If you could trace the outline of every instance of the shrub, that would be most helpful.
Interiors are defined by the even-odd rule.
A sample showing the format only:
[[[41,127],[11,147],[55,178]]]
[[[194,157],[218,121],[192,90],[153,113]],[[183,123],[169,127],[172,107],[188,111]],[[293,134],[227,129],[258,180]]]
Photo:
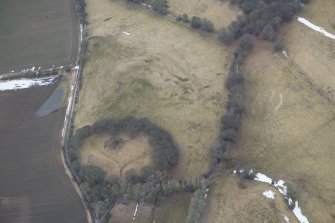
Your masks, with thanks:
[[[203,23],[202,19],[200,17],[194,16],[191,18],[191,26],[194,28],[198,29],[202,27]]]
[[[103,181],[106,175],[104,171],[98,167],[89,165],[91,166],[85,166],[81,168],[80,173],[80,174],[85,181],[90,185],[101,184]]]
[[[154,0],[153,5],[152,3],[152,8],[159,13],[165,15],[169,13],[168,8],[168,4],[167,0]]]
[[[278,39],[274,42],[273,47],[273,51],[276,52],[280,52],[284,49],[284,45],[281,39]]]
[[[203,18],[202,21],[202,26],[203,30],[205,30],[207,32],[213,32],[214,30],[214,26],[213,22],[212,22],[205,18]]]
[[[226,129],[222,131],[221,132],[221,139],[229,142],[235,143],[238,137],[238,134],[236,130],[232,129]]]
[[[145,179],[152,175],[153,173],[153,169],[149,166],[145,166],[141,168],[141,177]]]
[[[190,20],[187,14],[183,14],[182,17],[183,22],[188,23],[190,22]]]
[[[183,19],[182,15],[178,15],[176,18],[177,21],[181,21]]]
[[[135,169],[132,168],[132,169],[127,170],[125,173],[125,174],[124,178],[126,182],[134,183],[136,180],[136,173]]]
[[[240,121],[238,117],[235,115],[230,114],[223,116],[221,120],[221,130],[230,129],[238,130],[240,127]]]
[[[234,86],[237,85],[242,84],[244,80],[243,74],[238,72],[239,73],[231,74],[229,75],[226,81],[226,84],[225,85],[227,89],[229,89]]]
[[[235,36],[233,32],[230,32],[226,31],[223,27],[219,33],[219,40],[225,44],[227,44],[227,45],[234,41],[235,40]]]
[[[275,29],[274,31],[273,27],[269,24],[265,26],[261,33],[262,38],[265,40],[271,40],[271,41],[275,40],[276,35],[275,33]]]

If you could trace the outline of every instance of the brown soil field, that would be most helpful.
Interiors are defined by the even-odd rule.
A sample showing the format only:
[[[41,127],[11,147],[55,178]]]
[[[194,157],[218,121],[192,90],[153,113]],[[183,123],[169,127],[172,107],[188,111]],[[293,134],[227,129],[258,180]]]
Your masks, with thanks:
[[[36,112],[57,87],[58,82],[50,86],[37,87],[21,90],[0,92],[0,133],[1,137],[0,150],[0,222],[7,223],[51,223],[68,222],[70,223],[87,222],[85,209],[74,189],[72,184],[65,173],[61,160],[60,149],[61,133],[65,112],[65,106],[45,116],[37,117]]]
[[[79,159],[82,166],[87,165],[92,165],[100,167],[107,173],[107,177],[113,175],[113,176],[122,177],[124,172],[132,168],[136,170],[138,174],[140,174],[139,170],[143,167],[147,165],[152,166],[151,159],[151,147],[146,136],[139,136],[133,139],[131,139],[126,135],[117,136],[118,139],[123,139],[123,145],[119,148],[111,148],[105,147],[105,142],[109,140],[111,136],[107,134],[102,135],[94,135],[85,140],[84,145],[80,148]],[[113,136],[114,139],[116,136]]]
[[[226,94],[224,87],[225,69],[228,60],[225,48],[220,46],[217,40],[209,39],[204,36],[155,13],[124,1],[91,0],[87,1],[89,43],[83,75],[83,83],[81,88],[75,121],[75,129],[104,118],[120,118],[130,115],[136,117],[146,117],[169,132],[174,138],[181,150],[179,163],[173,172],[175,178],[181,178],[197,176],[208,169],[210,159],[211,145],[217,136],[219,125],[219,119],[225,110],[224,105]]]
[[[5,73],[14,70],[16,71],[33,67],[40,67],[48,68],[54,66],[66,65],[75,62],[78,48],[79,30],[79,22],[75,10],[75,0],[60,0],[56,1],[50,0],[5,0],[1,1],[0,14],[0,73]]]

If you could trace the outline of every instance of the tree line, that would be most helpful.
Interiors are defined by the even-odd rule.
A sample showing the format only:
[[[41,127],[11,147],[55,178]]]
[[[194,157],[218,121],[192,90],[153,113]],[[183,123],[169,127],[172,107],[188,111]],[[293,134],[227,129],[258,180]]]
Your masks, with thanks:
[[[105,132],[107,132],[113,135],[121,133],[127,133],[132,138],[137,137],[141,132],[147,135],[149,139],[149,142],[153,149],[152,155],[152,159],[154,163],[155,168],[159,170],[167,170],[177,164],[179,157],[179,148],[177,144],[169,133],[146,118],[142,118],[138,119],[130,116],[122,119],[105,119],[97,122],[91,126],[87,125],[77,130],[75,134],[71,139],[69,143],[68,149],[68,153],[72,161],[77,160],[76,151],[82,144],[85,139],[94,134],[99,134]]]
[[[168,132],[155,124],[146,118],[142,118],[138,119],[133,117],[127,117],[122,119],[105,119],[97,122],[92,125],[87,125],[77,130],[75,134],[70,138],[66,151],[70,168],[74,174],[84,196],[85,200],[94,211],[95,214],[98,218],[104,215],[109,205],[117,198],[124,195],[132,199],[154,204],[157,200],[159,195],[164,193],[163,182],[169,184],[166,177],[166,171],[177,164],[179,157],[179,149],[176,143]],[[132,139],[142,133],[146,134],[149,138],[149,142],[153,149],[152,153],[153,167],[144,166],[140,171],[139,177],[134,169],[127,170],[124,175],[123,180],[116,177],[106,177],[106,173],[100,168],[96,166],[81,166],[78,160],[78,153],[85,140],[89,137],[95,134],[106,133],[113,135],[121,133],[127,133]]]
[[[274,45],[275,50],[281,50],[282,44],[276,37],[275,31],[279,28],[280,24],[291,20],[294,15],[301,10],[304,3],[310,2],[306,0],[230,0],[231,4],[239,6],[244,11],[244,15],[238,17],[236,21],[232,22],[227,29],[222,29],[219,35],[220,40],[227,45],[241,37],[239,45],[234,52],[225,86],[228,92],[228,100],[226,104],[227,113],[221,118],[219,135],[213,145],[213,164],[214,166],[224,160],[230,160],[230,152],[239,137],[239,131],[241,124],[241,117],[244,110],[243,99],[243,89],[244,77],[241,65],[252,48],[253,48],[255,36],[260,35],[265,39],[270,40],[277,40]],[[212,171],[210,170],[207,175]]]

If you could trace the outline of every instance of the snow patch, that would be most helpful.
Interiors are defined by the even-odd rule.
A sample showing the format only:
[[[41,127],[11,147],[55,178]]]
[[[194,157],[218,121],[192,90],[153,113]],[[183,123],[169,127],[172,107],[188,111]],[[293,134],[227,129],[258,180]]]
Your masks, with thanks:
[[[84,25],[80,24],[80,44],[83,40],[83,26]]]
[[[301,223],[309,223],[308,219],[302,214],[301,209],[298,205],[298,201],[295,202],[295,208],[294,206],[293,212],[297,218],[300,222]]]
[[[290,221],[287,215],[283,214],[281,214],[284,219],[287,223],[290,223]]]
[[[45,77],[47,78],[43,78],[25,79],[27,78],[11,80],[0,82],[0,91],[14,90],[23,89],[29,88],[35,86],[45,86],[53,83],[55,79],[55,77]]]
[[[128,36],[132,34],[129,32],[123,31],[122,33]]]
[[[206,199],[208,195],[209,189],[208,187],[205,191],[204,198]]]
[[[322,27],[320,27],[312,23],[306,19],[301,17],[298,17],[298,21],[302,23],[312,29],[323,34],[325,36],[334,40],[335,40],[335,35],[328,32]]]
[[[254,180],[270,184],[272,184],[273,180],[265,175],[261,173],[257,173],[255,178],[254,179]]]
[[[282,51],[282,54],[287,58],[289,58],[288,53],[287,51]]]
[[[143,6],[144,6],[148,8],[152,8],[152,6],[148,4],[143,3],[139,3]]]
[[[263,195],[268,198],[270,199],[274,199],[275,198],[275,194],[272,190],[268,190],[268,191],[263,192]]]
[[[258,172],[255,176],[254,180],[265,183],[269,184],[274,187],[278,190],[280,194],[282,194],[287,201],[289,206],[293,206],[293,201],[291,198],[287,196],[288,190],[284,180],[278,180],[277,182],[272,179],[264,174]],[[308,219],[303,215],[301,210],[299,206],[298,205],[298,201],[295,201],[294,206],[293,212],[300,223],[309,223]],[[270,190],[264,192],[263,195],[269,198],[274,199],[274,194],[275,193]],[[236,174],[240,174],[244,172],[244,168],[240,170],[234,170],[233,173]],[[287,216],[283,215],[286,222],[290,222]]]
[[[133,215],[132,222],[133,223],[137,214],[139,204],[137,202],[135,210]]]

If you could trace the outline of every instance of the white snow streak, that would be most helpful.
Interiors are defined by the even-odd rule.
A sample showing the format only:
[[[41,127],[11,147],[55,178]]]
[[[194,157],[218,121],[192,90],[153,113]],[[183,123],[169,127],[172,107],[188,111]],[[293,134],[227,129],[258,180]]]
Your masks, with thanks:
[[[272,184],[272,182],[273,180],[265,175],[261,173],[257,173],[255,179],[257,181],[263,182],[265,183]]]
[[[284,219],[287,223],[290,223],[290,221],[287,215],[283,214],[282,215]]]
[[[142,3],[140,3],[141,5],[147,7],[147,8],[151,8],[152,6],[148,4]]]
[[[302,23],[312,29],[323,34],[325,36],[334,40],[335,40],[335,35],[328,32],[322,27],[320,27],[310,22],[306,19],[301,17],[298,17],[298,21]]]
[[[268,191],[263,192],[263,195],[268,198],[270,199],[274,199],[275,198],[275,194],[272,190],[268,190]]]
[[[0,82],[0,91],[14,90],[23,89],[29,88],[35,86],[43,86],[48,85],[53,83],[55,79],[55,77],[45,77],[47,78],[43,78],[25,79],[27,78],[11,80]]]
[[[293,212],[298,219],[301,223],[309,223],[308,219],[303,215],[299,206],[298,205],[298,201],[295,202],[295,208],[294,206]]]
[[[132,223],[133,223],[137,214],[139,204],[137,202],[136,206],[133,216]]]
[[[84,25],[80,24],[80,43],[82,43],[83,39],[83,26]]]
[[[131,33],[124,31],[122,33],[128,36],[132,34]]]
[[[261,182],[263,182],[269,184],[278,189],[279,192],[288,200],[288,204],[290,205],[294,204],[293,203],[292,199],[287,196],[287,186],[285,185],[285,181],[281,180],[278,180],[277,182],[272,179],[264,174],[260,173],[257,173],[254,179],[255,180]],[[293,212],[300,223],[309,223],[308,219],[302,214],[301,209],[298,205],[298,201],[296,201],[294,205],[294,207]],[[243,173],[244,171],[244,169],[240,169],[242,170],[234,170],[233,172],[235,175],[238,171],[238,173]],[[284,218],[288,223],[289,221],[289,219],[285,214]],[[264,194],[265,193],[268,192],[267,190],[266,192],[264,192],[263,195],[268,197],[268,196]],[[286,220],[285,216],[287,217],[287,219]]]

